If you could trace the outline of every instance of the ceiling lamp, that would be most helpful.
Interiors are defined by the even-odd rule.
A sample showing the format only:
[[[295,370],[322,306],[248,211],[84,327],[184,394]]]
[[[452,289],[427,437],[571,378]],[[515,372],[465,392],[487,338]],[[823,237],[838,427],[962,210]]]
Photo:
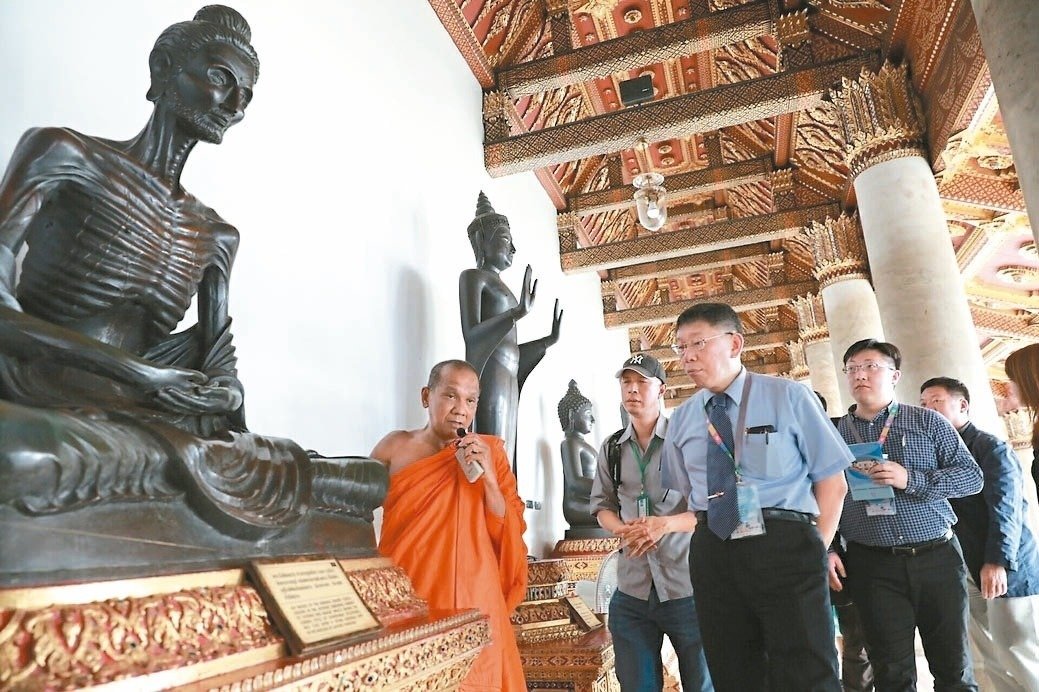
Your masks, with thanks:
[[[647,231],[657,231],[665,224],[667,219],[666,190],[663,186],[664,178],[662,174],[654,172],[646,172],[635,176],[632,183],[636,189],[634,196],[639,222]],[[648,167],[649,160],[646,141],[641,137],[638,142],[638,146]]]
[[[664,225],[667,219],[666,190],[663,186],[664,176],[655,172],[648,172],[636,176],[633,181],[635,188],[634,198],[640,223],[647,231],[657,231]]]

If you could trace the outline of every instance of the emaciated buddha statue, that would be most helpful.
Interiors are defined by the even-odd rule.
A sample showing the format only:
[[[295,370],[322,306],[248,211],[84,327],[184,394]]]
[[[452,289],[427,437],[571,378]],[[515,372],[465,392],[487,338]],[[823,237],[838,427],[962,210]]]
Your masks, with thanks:
[[[343,553],[351,547],[372,543],[371,512],[385,495],[386,475],[381,463],[366,459],[313,459],[291,440],[261,436],[247,431],[228,310],[228,285],[240,233],[180,185],[185,160],[199,141],[219,144],[228,128],[242,120],[260,70],[248,23],[236,10],[208,5],[190,21],[172,25],[160,35],[149,57],[151,116],[140,133],[126,141],[105,140],[62,128],[34,128],[21,137],[0,187],[0,525],[0,582],[43,568],[58,550],[62,567],[139,566],[157,562],[253,556],[280,551]],[[182,332],[172,333],[197,295],[197,323]],[[59,538],[72,528],[84,535],[78,541]]]
[[[564,436],[560,449],[563,471],[563,516],[571,528],[566,533],[566,538],[579,538],[606,535],[591,512],[590,497],[596,470],[598,451],[582,437],[591,432],[594,419],[592,402],[579,391],[575,380],[570,380],[567,392],[558,403],[557,411]]]
[[[475,217],[468,227],[468,234],[478,267],[464,270],[459,277],[459,296],[462,332],[466,349],[466,359],[480,374],[481,393],[474,425],[474,432],[495,435],[504,439],[505,447],[516,472],[516,436],[519,398],[524,382],[552,345],[559,340],[562,312],[556,299],[551,332],[546,336],[522,344],[518,343],[516,323],[530,311],[534,302],[537,282],[532,280],[532,268],[527,264],[519,300],[501,279],[500,273],[511,266],[516,251],[507,217],[496,213],[485,194],[480,192]]]

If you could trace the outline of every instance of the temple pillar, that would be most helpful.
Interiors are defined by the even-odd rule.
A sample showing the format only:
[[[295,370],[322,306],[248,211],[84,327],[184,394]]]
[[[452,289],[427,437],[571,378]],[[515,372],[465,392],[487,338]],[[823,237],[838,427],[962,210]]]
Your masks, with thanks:
[[[847,162],[851,169],[868,259],[886,339],[899,347],[903,354],[902,377],[895,391],[900,401],[911,403],[919,401],[919,385],[928,378],[941,375],[960,378],[972,393],[972,418],[983,430],[1003,431],[1002,422],[999,418],[949,235],[934,176],[926,157],[923,121],[905,67],[887,63],[876,73],[863,72],[856,81],[845,79],[832,95],[844,128]]]
[[[845,408],[839,388],[839,380],[833,352],[822,299],[819,295],[810,294],[790,301],[798,318],[800,342],[803,347],[804,357],[809,373],[809,385],[827,400],[827,413],[831,416],[843,415]]]
[[[811,242],[815,264],[814,277],[818,279],[830,337],[830,344],[836,371],[840,372],[843,366],[843,354],[851,344],[865,338],[885,339],[876,295],[869,280],[866,248],[857,216],[843,214],[837,218],[828,218],[822,223],[814,222],[805,230]],[[853,401],[847,379],[838,375],[838,389],[842,414]]]
[[[785,344],[790,355],[790,362],[791,366],[788,376],[795,381],[811,387],[810,377],[810,373],[806,358],[804,347],[801,341],[792,341]]]
[[[1039,62],[1039,4],[1034,0],[971,0],[983,48],[1008,139],[1010,144],[1026,206],[1032,221],[1032,232],[1039,244],[1039,90],[1035,70]]]

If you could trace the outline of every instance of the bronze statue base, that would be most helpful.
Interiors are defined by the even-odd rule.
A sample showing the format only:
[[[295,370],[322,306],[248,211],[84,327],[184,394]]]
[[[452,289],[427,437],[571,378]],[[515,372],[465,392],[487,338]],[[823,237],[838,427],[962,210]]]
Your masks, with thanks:
[[[177,688],[230,690],[271,688],[440,690],[455,689],[466,676],[478,652],[490,642],[488,620],[477,611],[427,613],[425,603],[415,595],[404,572],[383,557],[340,561],[357,594],[383,627],[376,632],[313,654],[290,657],[282,634],[273,628],[263,602],[241,569],[19,589],[0,589],[0,680],[0,689],[71,689],[122,682],[125,689],[151,690]]]
[[[362,519],[314,511],[307,513],[297,524],[282,533],[260,541],[243,541],[221,534],[204,521],[181,500],[110,503],[52,515],[27,517],[9,506],[0,505],[0,588],[46,585],[101,579],[142,577],[239,565],[249,559],[323,553],[346,557],[372,556],[376,553],[373,526]]]

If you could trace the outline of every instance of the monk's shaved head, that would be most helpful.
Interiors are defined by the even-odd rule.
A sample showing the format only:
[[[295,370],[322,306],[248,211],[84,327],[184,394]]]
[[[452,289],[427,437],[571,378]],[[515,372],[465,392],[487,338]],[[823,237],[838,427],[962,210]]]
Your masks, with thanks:
[[[435,389],[439,383],[445,370],[459,369],[469,371],[479,380],[479,374],[471,364],[464,360],[450,359],[438,363],[434,365],[430,372],[427,387],[431,390]]]

